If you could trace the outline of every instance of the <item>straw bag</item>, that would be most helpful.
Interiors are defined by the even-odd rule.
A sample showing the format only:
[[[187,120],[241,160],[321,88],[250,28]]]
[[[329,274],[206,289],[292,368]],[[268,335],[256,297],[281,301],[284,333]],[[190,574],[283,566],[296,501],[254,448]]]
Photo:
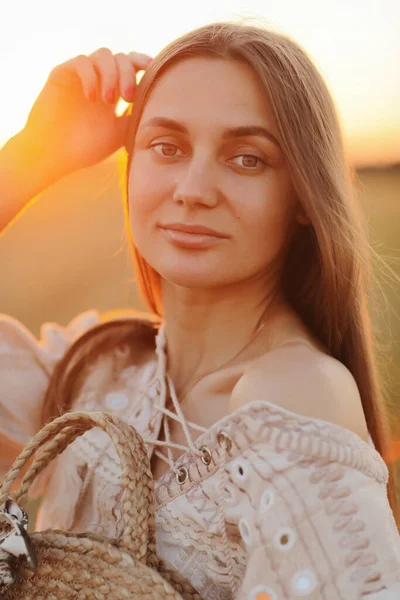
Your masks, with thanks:
[[[107,412],[84,413],[76,412],[63,415],[45,426],[24,449],[5,478],[0,488],[0,597],[6,600],[17,598],[36,600],[82,599],[110,600],[146,598],[151,599],[202,600],[194,588],[178,573],[157,557],[155,538],[155,508],[153,482],[148,455],[143,440],[133,427]],[[88,533],[79,534],[54,530],[26,534],[27,518],[22,509],[25,505],[29,488],[37,475],[74,440],[92,427],[100,427],[110,436],[117,450],[121,466],[123,491],[121,505],[123,531],[119,540]],[[31,456],[33,460],[23,478],[18,492],[9,497],[11,487]]]

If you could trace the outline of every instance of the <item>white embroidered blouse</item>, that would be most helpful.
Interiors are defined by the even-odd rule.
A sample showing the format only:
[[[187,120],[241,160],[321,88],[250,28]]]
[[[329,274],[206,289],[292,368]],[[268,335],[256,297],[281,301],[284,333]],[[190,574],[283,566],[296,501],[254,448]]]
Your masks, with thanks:
[[[290,600],[300,598],[315,600],[400,600],[400,539],[387,498],[387,468],[379,454],[352,432],[333,424],[295,414],[268,402],[254,400],[202,432],[193,444],[190,435],[190,424],[183,422],[189,447],[156,484],[157,520],[156,534],[158,554],[189,580],[205,600]],[[42,425],[40,418],[43,399],[53,368],[76,338],[100,322],[99,313],[92,311],[78,316],[65,328],[52,324],[44,324],[39,342],[17,320],[0,315],[0,469],[8,469],[17,452]],[[120,532],[120,470],[117,454],[103,431],[94,428],[79,438],[51,465],[36,484],[35,494],[44,493],[37,529],[53,528],[104,533],[114,536]],[[149,455],[155,452],[162,422],[167,423],[165,404],[168,392],[174,397],[173,385],[165,375],[165,356],[161,329],[152,348],[123,370],[118,378],[112,376],[113,359],[123,359],[124,349],[92,366],[72,409],[92,411],[106,410],[121,416],[134,426],[148,443]]]

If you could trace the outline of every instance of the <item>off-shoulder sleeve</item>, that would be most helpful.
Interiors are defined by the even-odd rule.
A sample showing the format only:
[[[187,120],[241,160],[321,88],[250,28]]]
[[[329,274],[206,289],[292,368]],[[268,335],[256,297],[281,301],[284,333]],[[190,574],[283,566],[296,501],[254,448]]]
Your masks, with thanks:
[[[43,402],[50,377],[56,364],[62,357],[72,342],[86,331],[101,321],[98,311],[89,311],[79,315],[65,327],[52,323],[46,323],[42,326],[39,341],[20,322],[10,316],[0,315],[0,469],[3,471],[8,469],[12,461],[21,448],[41,427],[41,414]]]
[[[376,452],[365,444],[355,452],[351,445],[337,444],[333,439],[297,435],[297,439],[283,431],[275,448],[265,443],[256,443],[228,465],[229,477],[225,492],[230,492],[226,508],[227,523],[236,523],[244,545],[246,556],[244,576],[235,600],[276,600],[304,598],[315,600],[326,598],[334,600],[394,600],[400,598],[400,543],[397,528],[387,498],[387,468]]]

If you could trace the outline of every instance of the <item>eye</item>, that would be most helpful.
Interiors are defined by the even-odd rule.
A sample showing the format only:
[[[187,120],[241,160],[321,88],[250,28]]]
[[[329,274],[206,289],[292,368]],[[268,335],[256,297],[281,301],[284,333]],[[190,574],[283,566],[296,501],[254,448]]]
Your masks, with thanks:
[[[173,158],[177,156],[178,147],[173,144],[164,142],[153,144],[150,147],[154,149],[157,153],[164,157],[168,157]],[[160,150],[156,150],[156,148],[160,148]]]
[[[243,162],[242,162],[237,165],[247,169],[252,170],[256,169],[260,164],[265,165],[265,163],[262,159],[255,155],[249,154],[243,154],[237,156],[232,159],[234,161],[238,159],[244,159]]]

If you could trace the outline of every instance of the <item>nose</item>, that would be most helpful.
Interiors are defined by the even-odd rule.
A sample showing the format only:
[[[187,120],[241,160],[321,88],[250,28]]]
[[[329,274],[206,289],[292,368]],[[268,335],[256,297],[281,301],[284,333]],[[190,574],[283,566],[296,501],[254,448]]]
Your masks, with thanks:
[[[189,206],[200,204],[210,208],[216,206],[218,199],[218,189],[215,180],[215,174],[210,161],[206,156],[194,158],[192,158],[183,168],[176,183],[173,195],[173,200],[177,203]]]

